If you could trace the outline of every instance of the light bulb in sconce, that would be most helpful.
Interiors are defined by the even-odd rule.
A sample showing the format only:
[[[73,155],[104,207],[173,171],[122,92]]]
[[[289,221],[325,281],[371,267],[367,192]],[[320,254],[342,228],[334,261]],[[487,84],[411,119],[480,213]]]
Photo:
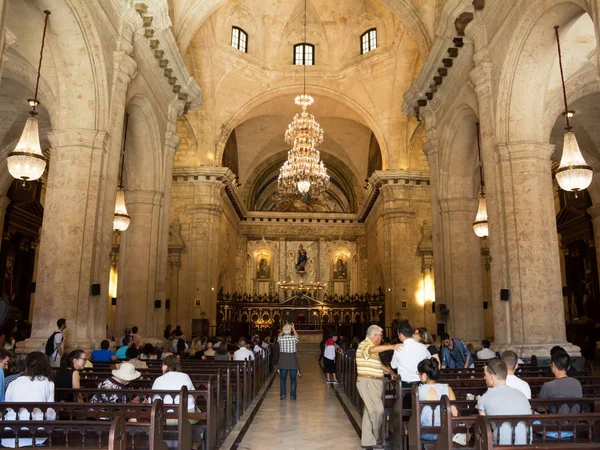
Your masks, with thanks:
[[[214,287],[211,287],[211,291],[214,291],[215,290]]]

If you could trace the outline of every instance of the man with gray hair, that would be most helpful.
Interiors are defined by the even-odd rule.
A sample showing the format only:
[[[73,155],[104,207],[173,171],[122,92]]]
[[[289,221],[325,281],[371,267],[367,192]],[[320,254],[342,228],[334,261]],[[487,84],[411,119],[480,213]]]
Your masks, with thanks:
[[[364,406],[362,422],[361,446],[365,448],[376,449],[383,449],[384,445],[378,445],[379,434],[383,419],[384,409],[382,398],[384,370],[390,374],[393,380],[396,376],[395,372],[380,362],[379,353],[403,348],[403,344],[389,345],[380,345],[383,337],[383,329],[375,324],[368,327],[366,339],[360,343],[356,352],[357,382],[357,389],[363,401]]]
[[[245,339],[241,339],[238,344],[239,348],[233,355],[233,360],[235,361],[254,360],[254,356],[253,352],[248,349],[247,346]]]

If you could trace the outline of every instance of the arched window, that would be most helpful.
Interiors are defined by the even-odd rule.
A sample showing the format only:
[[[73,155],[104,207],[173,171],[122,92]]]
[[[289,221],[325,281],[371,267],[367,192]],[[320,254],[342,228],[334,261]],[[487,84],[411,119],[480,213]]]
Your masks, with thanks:
[[[377,33],[376,28],[371,28],[361,35],[361,54],[364,54],[377,48]]]
[[[247,49],[248,37],[247,33],[242,29],[233,25],[232,30],[232,34],[231,43],[232,47],[237,49],[243,52],[247,53]]]
[[[294,65],[315,65],[315,58],[314,45],[306,43],[302,43],[294,45],[294,58],[293,56]]]

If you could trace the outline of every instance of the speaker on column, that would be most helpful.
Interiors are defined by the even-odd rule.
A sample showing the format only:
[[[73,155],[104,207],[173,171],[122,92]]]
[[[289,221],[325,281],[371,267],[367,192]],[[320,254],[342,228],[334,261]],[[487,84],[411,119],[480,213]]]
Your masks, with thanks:
[[[170,299],[166,299],[165,302],[165,307],[168,311],[170,308]]]
[[[508,301],[510,298],[510,293],[509,289],[501,289],[500,292],[500,299],[503,301]]]
[[[155,300],[154,305],[155,308],[161,308],[161,300]]]
[[[117,298],[116,297],[112,297],[111,300],[111,304],[112,306],[116,306],[117,302]]]
[[[483,309],[486,310],[488,309],[488,303],[489,302],[485,301],[483,303]]]
[[[436,312],[436,305],[435,301],[432,301],[431,306],[431,313],[435,314]]]
[[[96,296],[100,295],[101,287],[100,289],[101,285],[99,284],[91,284],[90,291],[90,292],[92,296]]]

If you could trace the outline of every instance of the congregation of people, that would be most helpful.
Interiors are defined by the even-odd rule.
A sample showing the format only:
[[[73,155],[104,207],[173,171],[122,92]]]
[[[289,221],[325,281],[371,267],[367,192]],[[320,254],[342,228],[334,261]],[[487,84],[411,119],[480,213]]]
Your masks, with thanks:
[[[476,351],[460,339],[443,333],[439,336],[441,347],[436,346],[432,335],[424,328],[413,329],[408,323],[401,323],[397,328],[397,339],[386,343],[381,326],[372,325],[368,330],[366,337],[351,354],[355,357],[357,374],[356,386],[364,407],[362,419],[362,447],[370,449],[385,449],[380,433],[384,416],[384,405],[382,399],[384,374],[389,374],[392,379],[400,378],[402,388],[409,388],[416,384],[418,400],[438,402],[445,394],[451,402],[457,400],[450,381],[438,382],[445,375],[471,369],[472,378],[476,376],[474,371],[475,361],[483,361],[485,365],[482,374],[488,390],[477,398],[476,409],[480,416],[522,416],[540,413],[531,406],[532,390],[527,381],[519,377],[520,365],[524,364],[514,351],[508,350],[500,354],[491,351],[489,340],[482,341],[480,349]],[[550,364],[546,372],[540,374],[554,378],[542,385],[537,397],[541,399],[559,399],[558,403],[549,407],[543,412],[565,414],[581,412],[580,407],[560,403],[560,399],[581,399],[583,395],[582,385],[576,377],[577,372],[571,364],[571,358],[564,348],[555,345],[550,351]],[[495,429],[494,438],[499,445],[522,445],[528,442],[528,428],[523,422],[514,427],[506,421]],[[440,427],[440,406],[433,411],[430,406],[425,406],[420,417],[420,427]],[[438,439],[438,434],[425,432],[420,435],[421,441],[433,441]],[[450,409],[451,416],[458,416],[459,412],[453,404]],[[573,432],[561,432],[560,437],[573,437]],[[556,432],[547,432],[545,438],[558,437]]]

